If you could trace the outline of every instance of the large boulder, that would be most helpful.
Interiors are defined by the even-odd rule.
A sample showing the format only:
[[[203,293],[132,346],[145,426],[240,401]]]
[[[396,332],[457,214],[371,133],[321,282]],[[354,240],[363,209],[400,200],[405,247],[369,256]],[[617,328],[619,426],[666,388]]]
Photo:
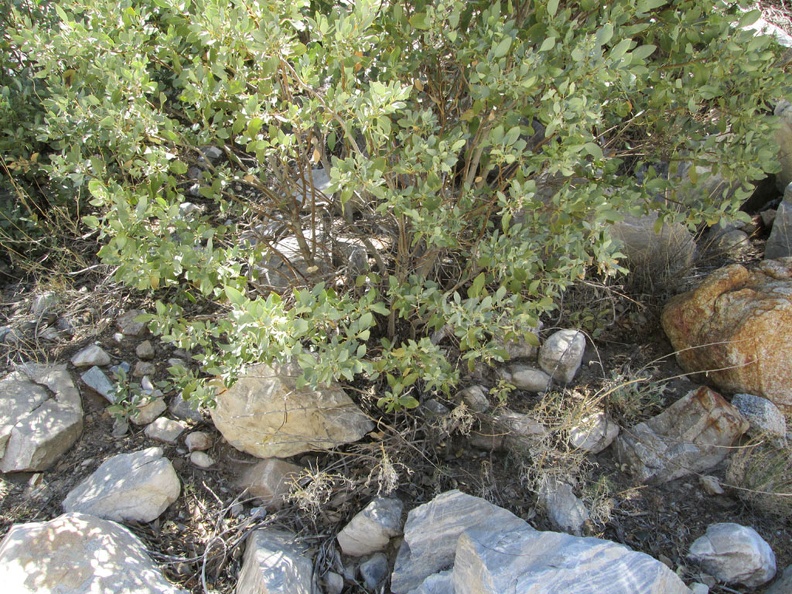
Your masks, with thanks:
[[[337,383],[315,390],[307,387],[297,388],[297,381],[302,371],[296,363],[254,366],[230,388],[217,397],[217,406],[210,412],[216,427],[231,445],[240,450],[261,458],[288,457],[308,451],[322,450],[357,441],[375,426],[352,401]]]
[[[729,454],[729,448],[749,427],[748,421],[720,395],[706,387],[700,387],[679,400],[662,413],[621,433],[615,442],[615,453],[620,462],[628,466],[634,476],[642,482],[660,484],[693,473],[706,471],[721,462]]]
[[[187,594],[169,583],[145,552],[145,545],[128,530],[113,522],[78,513],[67,513],[48,522],[13,525],[0,545],[0,583],[3,591],[16,594],[51,593],[87,594],[114,592],[129,594]]]
[[[46,470],[76,442],[83,430],[83,414],[80,394],[66,369],[65,365],[52,366],[29,364],[0,380],[0,472],[34,472]]]
[[[595,538],[582,538],[560,533],[537,531],[526,524],[502,529],[482,527],[467,530],[460,536],[456,550],[453,580],[456,594],[555,594],[565,592],[580,594],[635,594],[689,594],[690,590],[673,571],[660,562],[645,554],[632,551],[623,545]]]
[[[706,372],[710,381],[725,391],[748,393],[766,397],[782,408],[792,409],[792,367],[788,363],[788,353],[792,351],[792,257],[765,261],[752,270],[738,264],[725,267],[712,274],[696,289],[673,298],[665,307],[661,318],[663,327],[677,353],[678,362],[686,372]]]
[[[80,512],[119,522],[127,521],[148,522],[155,520],[178,498],[181,488],[180,482],[172,465],[168,459],[163,457],[163,449],[156,447],[132,453],[116,455],[100,465],[95,472],[84,480],[68,494],[63,503],[63,509],[67,512]]]

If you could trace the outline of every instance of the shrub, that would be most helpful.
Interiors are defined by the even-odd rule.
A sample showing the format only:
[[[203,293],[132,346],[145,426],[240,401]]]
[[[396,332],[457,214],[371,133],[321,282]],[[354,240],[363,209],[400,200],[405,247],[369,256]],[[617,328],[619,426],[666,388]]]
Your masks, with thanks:
[[[17,7],[9,12],[5,42],[24,63],[25,80],[44,87],[16,138],[9,131],[5,110],[2,141],[39,154],[40,167],[54,180],[90,190],[93,212],[81,219],[102,234],[101,259],[116,268],[116,279],[160,298],[150,326],[166,340],[196,353],[202,373],[181,372],[177,379],[194,398],[212,400],[212,384],[200,379],[215,375],[228,383],[247,362],[298,357],[310,382],[383,376],[390,386],[382,405],[394,409],[416,405],[413,389],[446,390],[456,381],[455,350],[470,364],[503,360],[502,340],[526,334],[576,278],[620,271],[618,248],[606,226],[626,215],[658,210],[663,221],[683,221],[691,226],[734,215],[751,181],[776,168],[768,106],[786,85],[771,40],[734,28],[759,16],[722,2],[652,0],[499,2],[448,0],[329,2],[302,0],[66,0],[51,5],[55,16],[44,19]],[[675,176],[682,162],[692,185],[704,185],[702,167],[742,186],[734,195],[681,192]],[[331,247],[343,241],[364,247],[363,268],[341,275]],[[263,287],[256,268],[265,260],[282,260],[287,286]],[[207,302],[203,316],[188,316],[187,304]],[[297,249],[287,254],[277,240],[291,236]],[[189,190],[202,209],[187,215]],[[317,169],[330,181],[323,188]]]

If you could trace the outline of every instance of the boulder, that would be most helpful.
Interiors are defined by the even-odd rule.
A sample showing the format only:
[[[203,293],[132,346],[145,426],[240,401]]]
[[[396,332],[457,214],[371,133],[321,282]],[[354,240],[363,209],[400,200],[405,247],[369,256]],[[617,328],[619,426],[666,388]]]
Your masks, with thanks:
[[[765,594],[789,594],[792,590],[792,564],[783,571],[781,578],[776,581],[766,590]]]
[[[597,412],[585,417],[574,427],[569,431],[569,441],[571,445],[577,448],[593,454],[597,454],[607,448],[616,438],[619,434],[621,428],[614,422],[603,412]]]
[[[305,549],[298,541],[294,535],[285,531],[268,528],[253,531],[247,538],[243,565],[238,577],[236,594],[313,594],[317,589],[313,576],[313,563],[305,553]]]
[[[345,555],[360,557],[384,550],[391,538],[402,533],[402,524],[401,517],[403,509],[403,504],[399,499],[391,498],[377,498],[369,503],[364,509],[354,516],[350,522],[340,531],[337,537],[340,548]]]
[[[677,401],[662,413],[621,433],[615,442],[615,452],[620,463],[627,465],[635,477],[642,482],[657,484],[669,481],[693,473],[699,473],[712,468],[728,455],[730,446],[748,429],[748,423],[740,413],[720,395],[707,387],[700,387]]]
[[[778,158],[781,166],[781,170],[776,176],[777,185],[779,190],[783,191],[789,183],[792,183],[792,104],[788,101],[782,100],[775,107],[774,114],[778,120],[779,125],[776,131],[776,138],[779,148]]]
[[[784,196],[776,211],[770,235],[767,240],[765,246],[764,259],[774,259],[792,256],[792,184],[789,184],[784,190]]]
[[[585,523],[589,520],[589,513],[582,501],[576,497],[571,486],[567,483],[553,478],[548,478],[543,481],[539,491],[539,501],[546,510],[550,520],[555,527],[561,531],[571,533],[579,536]]]
[[[549,336],[542,345],[539,351],[538,362],[541,368],[555,380],[565,384],[571,382],[580,367],[585,350],[586,344],[585,336],[582,332],[574,330],[561,330]]]
[[[80,394],[63,364],[54,366],[29,364],[0,380],[0,472],[34,472],[48,469],[59,457],[72,447],[83,431],[83,414]]]
[[[78,513],[66,513],[48,522],[13,525],[0,545],[0,581],[3,591],[16,594],[53,593],[86,594],[117,592],[133,594],[187,594],[168,582],[146,553],[145,545],[127,529],[113,522]]]
[[[299,476],[303,469],[299,466],[276,458],[271,458],[257,463],[243,474],[239,484],[240,488],[246,489],[249,495],[258,499],[260,504],[272,508],[277,508],[281,506],[284,498],[289,492],[292,481]]]
[[[765,260],[752,271],[738,264],[725,267],[712,274],[696,289],[671,299],[664,309],[661,320],[664,329],[677,353],[677,360],[687,373],[706,372],[709,380],[725,391],[747,393],[766,397],[781,407],[792,408],[792,368],[788,363],[787,353],[792,349],[792,257],[776,260]]]
[[[404,541],[399,549],[391,581],[391,589],[394,594],[402,594],[420,586],[428,576],[453,566],[458,537],[467,529],[483,524],[494,530],[506,531],[515,526],[528,526],[526,522],[504,509],[494,505],[483,499],[452,490],[439,495],[430,502],[417,507],[409,512],[404,529]]]
[[[229,389],[218,396],[216,407],[210,411],[216,427],[231,445],[240,450],[261,458],[292,456],[303,452],[327,449],[343,444],[357,441],[374,428],[373,424],[336,383],[316,390],[306,387],[297,388],[297,380],[301,375],[301,369],[296,363],[254,366]]]
[[[554,532],[539,532],[525,524],[501,529],[494,526],[479,527],[467,530],[461,535],[457,546],[453,576],[456,594],[556,594],[566,592],[578,594],[678,594],[690,594],[689,590],[677,575],[662,563],[645,554],[632,551],[625,546],[594,538],[582,538]]]
[[[756,588],[770,581],[776,573],[776,562],[774,553],[766,541],[752,528],[733,523],[718,523],[708,527],[706,533],[690,546],[689,558],[700,565],[702,569],[717,579],[731,585],[738,584],[751,588]]]
[[[156,447],[132,453],[116,455],[100,465],[95,472],[84,480],[68,494],[63,503],[63,511],[86,513],[106,519],[122,522],[126,521],[149,522],[159,517],[166,508],[178,498],[181,488],[179,480],[169,460],[163,457],[163,449]]]

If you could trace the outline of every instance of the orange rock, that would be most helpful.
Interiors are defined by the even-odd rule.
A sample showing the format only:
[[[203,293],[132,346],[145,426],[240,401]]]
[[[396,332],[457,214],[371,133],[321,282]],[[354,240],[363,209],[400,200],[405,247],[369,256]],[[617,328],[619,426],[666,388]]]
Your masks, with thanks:
[[[763,261],[756,269],[750,270],[739,264],[728,266],[713,273],[696,289],[673,298],[665,307],[661,319],[663,327],[677,353],[677,360],[686,372],[704,372],[711,381],[722,390],[748,393],[765,397],[786,410],[792,409],[792,366],[789,361],[792,350],[792,257]]]

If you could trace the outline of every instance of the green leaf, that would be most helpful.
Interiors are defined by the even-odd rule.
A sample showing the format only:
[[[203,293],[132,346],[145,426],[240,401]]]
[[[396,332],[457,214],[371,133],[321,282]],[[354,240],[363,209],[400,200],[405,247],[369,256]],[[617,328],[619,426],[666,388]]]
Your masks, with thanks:
[[[556,15],[558,8],[559,4],[559,0],[549,0],[548,4],[547,5],[547,11],[550,16],[553,17]]]
[[[469,298],[474,299],[479,297],[485,285],[486,281],[486,275],[482,272],[475,278],[472,284],[467,293]]]
[[[512,41],[511,37],[506,37],[498,43],[493,50],[493,57],[497,59],[502,57],[506,55],[511,47]]]
[[[551,50],[555,45],[556,37],[552,36],[545,39],[540,47],[538,51],[541,52],[547,52]]]
[[[632,40],[628,38],[629,39],[623,39],[612,48],[609,54],[610,58],[615,61],[620,59],[626,54],[632,44]]]
[[[226,286],[224,290],[227,297],[232,304],[242,308],[249,301],[245,295],[240,291],[235,288],[230,286]]]
[[[426,13],[416,13],[410,17],[409,21],[412,26],[416,29],[423,30],[427,30],[431,28],[431,24]]]
[[[658,47],[654,45],[641,45],[631,52],[633,64],[637,60],[643,60],[650,56]]]
[[[612,39],[614,30],[612,24],[606,23],[603,27],[598,30],[596,36],[596,41],[599,46],[603,46],[609,42]]]

